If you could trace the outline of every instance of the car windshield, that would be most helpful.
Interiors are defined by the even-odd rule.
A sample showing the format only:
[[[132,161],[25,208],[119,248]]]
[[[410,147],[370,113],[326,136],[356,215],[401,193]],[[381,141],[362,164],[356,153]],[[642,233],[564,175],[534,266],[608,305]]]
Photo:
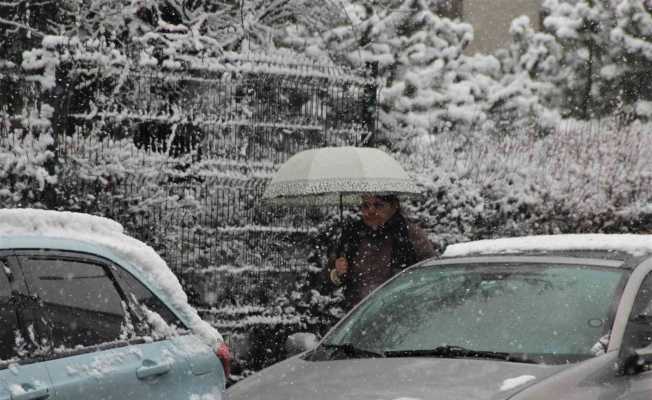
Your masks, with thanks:
[[[405,272],[373,294],[327,337],[318,351],[327,359],[338,353],[350,358],[362,354],[388,357],[421,356],[499,358],[509,361],[552,363],[574,362],[594,355],[594,345],[608,333],[626,271],[613,268],[582,265],[568,265],[493,263],[468,265],[430,266],[416,268]]]

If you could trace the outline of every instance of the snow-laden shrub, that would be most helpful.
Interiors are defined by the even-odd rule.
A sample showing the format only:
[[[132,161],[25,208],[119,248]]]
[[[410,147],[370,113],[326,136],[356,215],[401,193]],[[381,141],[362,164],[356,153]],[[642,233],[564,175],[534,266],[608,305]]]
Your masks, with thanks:
[[[646,229],[652,192],[652,160],[645,155],[645,149],[652,144],[650,126],[637,123],[627,127],[620,127],[611,120],[589,124],[568,122],[544,138],[525,134],[499,138],[482,136],[472,140],[454,135],[441,135],[426,143],[422,141],[415,145],[413,154],[406,160],[425,192],[423,200],[413,202],[410,208],[413,217],[428,227],[433,240],[441,247],[454,242],[503,236],[567,232],[603,232],[638,231]]]
[[[54,184],[57,180],[56,176],[48,168],[47,164],[51,162],[54,154],[49,147],[53,142],[52,135],[42,134],[35,137],[33,134],[14,131],[0,141],[4,142],[3,148],[0,152],[0,206],[7,207],[41,203],[45,189],[47,184]]]

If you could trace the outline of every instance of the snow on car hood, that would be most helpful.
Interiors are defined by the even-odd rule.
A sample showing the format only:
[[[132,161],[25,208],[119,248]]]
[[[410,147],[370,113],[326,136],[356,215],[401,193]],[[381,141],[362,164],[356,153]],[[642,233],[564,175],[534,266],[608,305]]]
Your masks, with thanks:
[[[503,399],[524,388],[568,367],[562,366],[528,364],[488,360],[430,358],[380,358],[327,361],[307,361],[295,356],[249,377],[229,388],[230,400],[400,400],[475,400],[494,400]]]
[[[177,278],[154,249],[142,242],[125,234],[122,225],[110,219],[81,213],[33,209],[0,209],[0,236],[39,236],[75,240],[107,248],[139,270],[148,282],[156,287],[165,297],[170,304],[190,325],[190,329],[212,348],[222,339],[221,335],[209,324],[201,319],[194,308],[188,304],[187,296]]]

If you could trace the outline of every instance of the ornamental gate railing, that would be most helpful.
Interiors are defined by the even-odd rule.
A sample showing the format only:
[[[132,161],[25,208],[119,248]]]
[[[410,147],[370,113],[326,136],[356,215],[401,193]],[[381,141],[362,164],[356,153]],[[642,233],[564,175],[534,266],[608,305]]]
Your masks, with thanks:
[[[57,67],[54,86],[44,91],[36,77],[45,71],[26,71],[5,65],[0,77],[3,90],[16,92],[15,98],[0,97],[0,149],[11,150],[23,136],[15,134],[17,128],[28,132],[34,119],[27,116],[30,109],[50,123],[55,156],[47,167],[57,175],[57,184],[45,186],[51,192],[43,198],[48,207],[101,214],[119,220],[128,232],[157,249],[185,286],[196,306],[223,331],[237,330],[255,322],[257,312],[265,308],[277,292],[297,278],[295,272],[309,268],[310,238],[315,235],[315,223],[323,217],[320,210],[271,209],[260,206],[260,198],[265,185],[277,166],[294,153],[312,147],[362,144],[370,139],[375,123],[376,88],[370,80],[332,66],[323,67],[307,62],[287,62],[287,57],[231,54],[220,59],[204,60],[200,64],[172,69],[125,63],[116,65],[86,57],[65,57]],[[51,107],[50,113],[43,112],[44,103]]]

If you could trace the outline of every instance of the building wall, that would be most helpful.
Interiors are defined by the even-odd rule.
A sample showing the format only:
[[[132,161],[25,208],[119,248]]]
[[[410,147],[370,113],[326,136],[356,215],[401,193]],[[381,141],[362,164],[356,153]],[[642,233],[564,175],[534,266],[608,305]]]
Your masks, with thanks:
[[[543,0],[463,0],[463,20],[474,26],[474,40],[466,50],[467,54],[473,54],[477,52],[489,53],[501,47],[505,47],[510,41],[509,31],[512,20],[517,17],[523,15],[529,16],[531,23],[536,29],[540,29],[540,11]]]

